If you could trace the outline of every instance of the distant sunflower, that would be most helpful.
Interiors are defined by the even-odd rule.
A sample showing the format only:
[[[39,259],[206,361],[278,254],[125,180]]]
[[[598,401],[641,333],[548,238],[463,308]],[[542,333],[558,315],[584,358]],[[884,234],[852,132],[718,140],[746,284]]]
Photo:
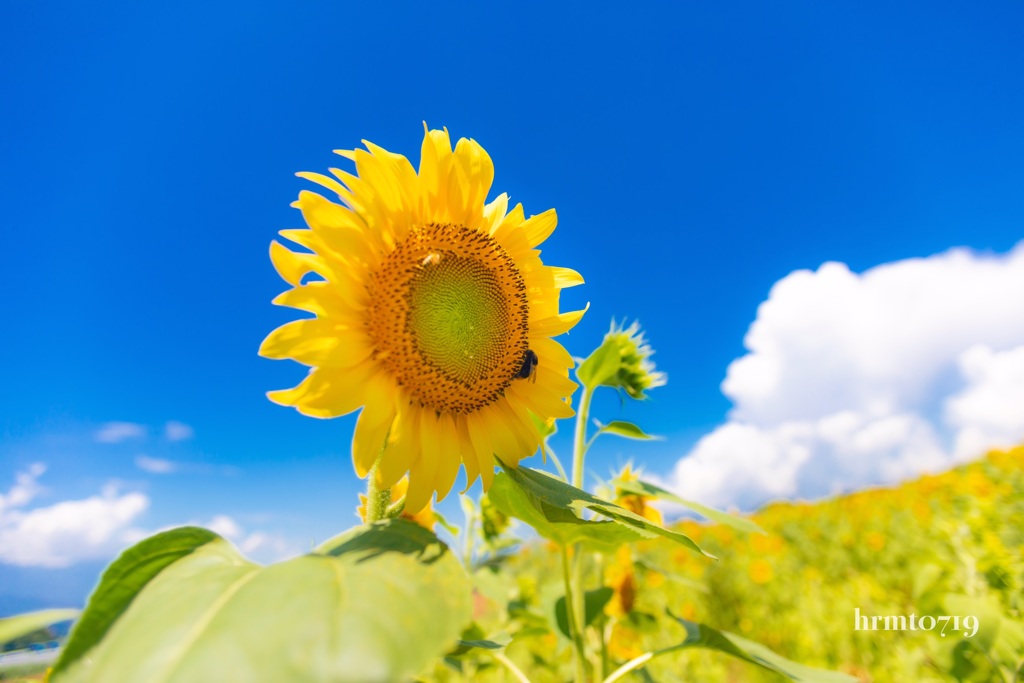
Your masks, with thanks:
[[[334,178],[314,173],[297,174],[336,193],[343,206],[304,190],[293,205],[301,211],[310,229],[282,230],[281,235],[310,251],[298,253],[272,241],[270,255],[276,270],[292,286],[273,302],[313,313],[316,317],[289,322],[272,332],[260,347],[261,356],[295,360],[312,368],[304,381],[295,388],[267,393],[271,400],[311,416],[329,418],[362,409],[356,424],[352,449],[356,473],[364,478],[381,455],[376,477],[379,487],[391,487],[408,471],[407,511],[421,510],[436,490],[439,500],[450,492],[461,462],[471,483],[481,476],[486,490],[493,479],[495,455],[511,466],[535,452],[542,438],[530,413],[544,421],[575,415],[567,401],[577,385],[567,378],[574,361],[561,345],[550,339],[573,328],[585,311],[559,313],[559,290],[583,283],[573,270],[543,265],[536,248],[554,231],[557,219],[553,209],[526,220],[521,204],[509,210],[505,193],[485,205],[494,174],[488,153],[473,140],[460,139],[453,152],[447,130],[425,132],[418,174],[407,159],[363,140],[367,149],[335,151],[355,163],[356,175],[330,168]],[[322,279],[303,280],[311,272]]]

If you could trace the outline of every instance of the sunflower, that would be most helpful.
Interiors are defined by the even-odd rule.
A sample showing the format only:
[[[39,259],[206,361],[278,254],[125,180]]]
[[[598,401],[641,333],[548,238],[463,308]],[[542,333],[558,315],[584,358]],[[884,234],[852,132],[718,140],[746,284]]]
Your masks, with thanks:
[[[574,361],[553,338],[573,328],[586,310],[559,313],[560,289],[583,283],[579,273],[542,264],[537,248],[554,230],[557,220],[554,209],[526,219],[521,203],[510,209],[506,193],[485,204],[493,178],[492,160],[477,142],[460,138],[453,151],[447,130],[425,130],[418,173],[407,159],[364,140],[365,149],[335,151],[355,163],[355,174],[331,168],[332,177],[314,173],[297,174],[335,193],[341,204],[304,190],[293,205],[301,211],[309,229],[282,230],[280,234],[306,250],[298,252],[272,241],[269,255],[278,273],[291,287],[273,302],[315,314],[280,326],[263,341],[259,354],[272,359],[292,359],[311,367],[307,377],[295,388],[267,393],[271,400],[313,417],[330,418],[360,410],[351,446],[356,474],[364,478],[373,470],[377,487],[389,488],[408,472],[407,512],[422,510],[435,491],[439,501],[450,491],[461,463],[466,468],[467,488],[480,476],[487,491],[494,476],[494,455],[512,467],[537,450],[542,438],[532,412],[543,424],[574,415],[568,400],[577,385],[567,378]]]

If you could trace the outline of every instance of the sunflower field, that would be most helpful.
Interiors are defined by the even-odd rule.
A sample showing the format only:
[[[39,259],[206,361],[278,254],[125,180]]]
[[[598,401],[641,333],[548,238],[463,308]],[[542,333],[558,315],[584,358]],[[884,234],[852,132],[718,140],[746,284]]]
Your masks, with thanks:
[[[558,340],[586,311],[560,311],[560,290],[584,283],[580,273],[543,263],[539,247],[558,225],[554,209],[529,217],[503,193],[487,203],[494,175],[491,159],[478,143],[425,128],[419,167],[365,140],[365,149],[337,151],[355,170],[298,174],[338,200],[304,190],[295,203],[309,228],[281,230],[290,247],[272,241],[269,259],[288,287],[273,303],[297,310],[298,318],[270,332],[258,350],[264,358],[296,361],[310,369],[295,387],[268,392],[269,400],[318,419],[358,413],[350,448],[354,473],[367,484],[358,504],[362,522],[299,556],[266,566],[253,562],[220,534],[196,526],[159,532],[124,551],[106,570],[44,677],[54,683],[217,683],[462,681],[611,683],[628,681],[1017,681],[1024,671],[1024,450],[994,453],[973,464],[891,490],[868,491],[816,504],[774,504],[749,519],[682,499],[628,466],[593,491],[585,489],[587,452],[597,438],[651,439],[640,426],[622,421],[601,422],[590,410],[595,393],[617,391],[624,401],[640,401],[666,382],[640,326],[615,323],[589,356],[574,359]],[[58,620],[52,613],[0,620],[0,644],[28,637]],[[433,507],[450,493],[463,470],[465,524],[455,527]],[[574,449],[564,465],[548,442],[560,425],[571,425]],[[667,524],[662,511],[666,505],[704,520]],[[521,461],[540,452],[558,473],[530,467]],[[475,499],[465,494],[478,479],[484,493]]]
[[[657,541],[591,558],[597,570],[589,588],[604,601],[590,634],[603,639],[602,655],[608,668],[681,642],[688,632],[665,618],[666,613],[749,638],[793,660],[847,673],[863,682],[1016,681],[1024,665],[1024,446],[1008,451],[993,451],[979,461],[893,488],[871,490],[815,503],[781,503],[767,506],[751,518],[766,532],[746,534],[722,524],[683,520],[676,527],[720,559],[716,563]],[[569,642],[558,626],[554,604],[559,590],[550,578],[557,573],[557,550],[548,544],[531,543],[496,566],[485,561],[476,573],[483,595],[476,606],[491,628],[515,635],[506,651],[529,672],[530,680],[561,681],[569,676],[558,668]],[[782,681],[780,675],[710,650],[691,650],[656,659],[630,681]],[[964,629],[901,631],[855,629],[855,608],[868,615],[976,615],[979,629],[971,638]],[[438,670],[435,680],[504,680],[494,666],[481,659],[474,667],[461,662],[462,677]],[[491,679],[480,674],[480,666],[492,671]]]

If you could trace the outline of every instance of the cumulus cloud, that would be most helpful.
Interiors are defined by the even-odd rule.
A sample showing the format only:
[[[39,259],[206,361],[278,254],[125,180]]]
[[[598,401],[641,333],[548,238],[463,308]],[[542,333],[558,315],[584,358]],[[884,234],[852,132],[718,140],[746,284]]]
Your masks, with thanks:
[[[27,566],[64,567],[83,560],[108,558],[133,541],[139,533],[130,525],[149,505],[148,497],[139,493],[120,493],[115,485],[107,485],[101,494],[80,500],[64,501],[51,506],[25,509],[39,491],[37,480],[45,471],[45,467],[37,464],[17,475],[16,482],[6,495],[0,496],[0,563]]]
[[[191,439],[194,435],[194,431],[192,427],[182,422],[172,420],[166,423],[164,432],[165,438],[169,441],[179,441]]]
[[[204,526],[234,543],[243,554],[267,562],[276,562],[300,554],[301,550],[280,535],[259,531],[246,532],[240,524],[230,516],[224,515],[217,515],[207,522]]]
[[[138,455],[135,459],[136,466],[144,471],[155,474],[167,474],[175,472],[179,469],[178,464],[169,460],[142,455]]]
[[[136,423],[115,421],[106,423],[99,428],[95,433],[95,440],[101,443],[119,443],[131,439],[143,438],[146,434],[146,427]]]
[[[747,509],[776,497],[813,497],[864,486],[891,483],[975,457],[992,447],[1007,446],[1024,440],[1024,277],[1024,246],[1023,242],[1007,255],[994,255],[956,249],[935,256],[884,264],[857,275],[840,263],[826,263],[816,271],[797,271],[780,280],[762,303],[744,341],[748,353],[730,364],[721,389],[734,403],[727,422],[699,441],[690,453],[677,463],[669,482],[686,496],[716,505],[738,505]]]
[[[37,481],[40,476],[45,473],[46,467],[43,463],[32,463],[27,470],[17,473],[15,477],[15,483],[6,494],[0,494],[0,516],[7,509],[21,507],[32,501],[42,490]]]

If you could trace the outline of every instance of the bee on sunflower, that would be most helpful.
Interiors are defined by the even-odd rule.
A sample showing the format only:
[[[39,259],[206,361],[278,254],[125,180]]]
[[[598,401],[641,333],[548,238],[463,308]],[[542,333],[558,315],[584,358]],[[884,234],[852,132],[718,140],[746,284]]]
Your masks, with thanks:
[[[331,168],[332,177],[316,173],[297,174],[336,194],[340,204],[305,190],[293,205],[301,211],[309,228],[280,231],[304,252],[272,241],[270,255],[276,270],[291,287],[273,302],[314,314],[273,330],[259,347],[262,357],[295,360],[312,368],[298,387],[267,393],[271,400],[313,417],[330,418],[360,410],[351,447],[355,470],[375,490],[389,489],[408,473],[404,510],[411,515],[423,509],[435,493],[439,501],[451,490],[461,464],[466,469],[467,487],[480,477],[486,491],[492,482],[496,456],[509,466],[534,453],[541,442],[540,424],[575,415],[568,401],[577,385],[567,377],[575,362],[554,338],[572,328],[586,311],[559,312],[559,290],[584,282],[574,270],[544,265],[537,247],[552,234],[558,220],[553,209],[526,219],[521,203],[510,209],[506,193],[486,203],[495,172],[489,155],[475,140],[460,139],[453,150],[447,130],[425,129],[418,172],[406,158],[364,140],[365,149],[335,151],[355,164],[355,174]]]

